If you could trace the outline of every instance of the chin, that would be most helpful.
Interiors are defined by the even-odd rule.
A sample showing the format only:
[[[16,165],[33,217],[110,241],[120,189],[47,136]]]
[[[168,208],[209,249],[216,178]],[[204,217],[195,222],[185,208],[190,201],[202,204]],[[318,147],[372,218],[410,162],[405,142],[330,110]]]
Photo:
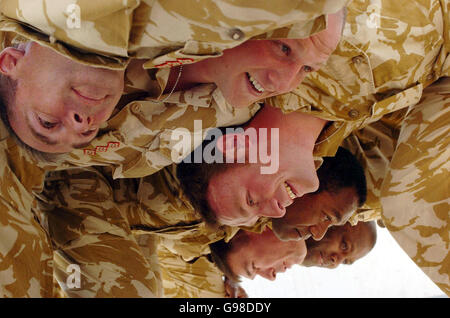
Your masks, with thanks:
[[[235,96],[231,96],[231,98],[224,97],[228,104],[235,108],[244,108],[248,107],[254,103],[253,101],[250,101],[244,98],[236,98]]]

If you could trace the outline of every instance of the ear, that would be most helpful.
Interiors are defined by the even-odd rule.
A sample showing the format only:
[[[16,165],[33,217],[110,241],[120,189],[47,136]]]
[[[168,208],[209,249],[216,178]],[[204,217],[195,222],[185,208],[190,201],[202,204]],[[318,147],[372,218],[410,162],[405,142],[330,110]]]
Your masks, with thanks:
[[[217,149],[224,154],[226,159],[225,163],[237,163],[235,162],[243,163],[245,162],[247,151],[255,142],[254,140],[242,132],[237,133],[227,133],[220,136],[217,141]]]
[[[11,47],[7,47],[9,48],[6,48],[0,52],[0,72],[5,75],[15,79],[17,72],[17,65],[21,58],[23,58],[25,54],[25,51],[15,48]]]

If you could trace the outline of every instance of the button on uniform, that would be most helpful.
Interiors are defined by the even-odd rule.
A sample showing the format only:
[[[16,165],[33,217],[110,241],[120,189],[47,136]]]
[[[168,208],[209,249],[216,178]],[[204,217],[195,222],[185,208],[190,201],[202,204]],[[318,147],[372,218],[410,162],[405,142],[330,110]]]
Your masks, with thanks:
[[[237,28],[234,28],[229,31],[229,33],[230,37],[234,40],[238,41],[243,39],[245,35],[244,32]]]
[[[357,65],[361,64],[364,60],[364,57],[360,55],[358,56],[356,56],[352,58],[352,62]]]
[[[353,119],[358,118],[360,114],[359,111],[355,109],[351,109],[348,113],[348,116]]]

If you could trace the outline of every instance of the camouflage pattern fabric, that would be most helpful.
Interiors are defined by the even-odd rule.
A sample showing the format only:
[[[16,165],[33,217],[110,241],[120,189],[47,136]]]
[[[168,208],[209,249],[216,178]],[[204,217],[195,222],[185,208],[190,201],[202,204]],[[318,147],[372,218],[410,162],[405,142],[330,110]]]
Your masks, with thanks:
[[[152,258],[143,256],[156,253],[156,241],[149,236],[137,241],[131,232],[129,224],[114,201],[113,192],[108,180],[100,173],[94,169],[75,169],[56,173],[50,173],[45,190],[40,197],[39,206],[42,214],[46,216],[46,223],[54,248],[54,260],[55,276],[64,293],[69,297],[153,297],[161,295],[161,287],[159,269],[154,263],[149,263]],[[77,283],[75,275],[79,275]]]
[[[450,75],[449,11],[450,5],[449,0],[417,1],[406,1],[352,0],[347,7],[348,12],[343,36],[337,48],[320,70],[307,76],[300,86],[291,93],[272,97],[268,102],[286,112],[299,111],[329,120],[333,122],[321,135],[316,145],[315,152],[317,156],[333,156],[341,143],[352,132],[360,129],[380,119],[385,115],[418,103],[421,97],[423,89],[441,77]]]
[[[186,144],[181,154],[172,155],[172,146],[179,140],[172,140],[172,134],[175,129],[191,128],[193,119],[202,120],[202,129],[196,132],[202,134],[209,128],[218,125],[231,125],[245,122],[259,109],[256,105],[252,108],[235,111],[227,105],[213,85],[204,85],[185,92],[179,92],[170,97],[170,103],[156,103],[151,101],[135,102],[120,110],[112,120],[113,125],[118,122],[120,127],[125,126],[122,134],[112,133],[106,137],[112,136],[104,145],[102,137],[96,140],[92,149],[100,157],[110,154],[104,150],[112,149],[117,150],[108,159],[111,164],[117,163],[118,174],[130,175],[143,173],[150,174],[171,163],[173,157],[182,158],[201,142],[201,138],[191,138],[193,143]],[[63,169],[68,168],[71,164],[60,164],[57,159],[50,163],[35,158],[24,149],[20,148],[2,125],[2,167],[2,201],[7,212],[2,214],[2,244],[0,269],[1,295],[12,297],[52,297],[48,287],[52,284],[52,254],[46,231],[41,226],[42,221],[39,209],[32,211],[33,195],[38,196],[43,186],[45,170]],[[128,86],[130,94],[140,90],[138,79],[128,76]],[[165,85],[168,73],[165,69],[157,72],[155,87],[159,87],[159,81]],[[130,113],[138,115],[122,123],[119,121]],[[122,147],[124,141],[131,140],[131,147]],[[86,150],[81,150],[82,156],[92,158]],[[73,165],[80,165],[84,164],[82,159],[74,161]],[[146,134],[146,140],[138,137],[139,133]],[[179,116],[184,116],[191,120],[187,121]],[[126,163],[125,158],[132,160]],[[139,157],[144,153],[146,157]],[[146,107],[141,110],[141,105]]]
[[[446,294],[450,295],[450,179],[450,78],[445,78],[425,90],[421,102],[412,108],[401,125],[397,146],[381,189],[382,218],[387,228],[399,244],[412,259]]]
[[[39,166],[38,160],[27,150],[17,145],[16,141],[9,133],[0,120],[0,182],[1,186],[0,203],[0,297],[52,297],[52,251],[46,231],[41,227],[41,221],[35,212],[35,206],[33,202],[33,191],[41,191],[44,175],[44,171]]]
[[[448,259],[449,251],[450,192],[449,181],[449,166],[450,152],[449,148],[450,130],[449,100],[450,96],[450,78],[446,77],[425,88],[421,101],[408,109],[393,113],[355,133],[344,141],[344,146],[355,154],[363,165],[366,173],[368,189],[368,198],[366,204],[352,216],[351,221],[354,224],[360,221],[380,220],[412,259],[445,293],[449,294],[450,263]]]
[[[325,66],[320,71],[311,73],[299,87],[291,93],[270,98],[266,101],[286,112],[299,111],[329,120],[330,124],[322,131],[315,148],[315,157],[333,156],[338,147],[351,133],[379,120],[388,114],[403,110],[419,102],[424,88],[450,72],[449,45],[449,4],[447,0],[426,2],[414,1],[397,2],[383,1],[366,1],[352,0],[348,6],[348,13],[343,38]],[[72,164],[84,166],[110,164],[115,165],[114,177],[140,177],[150,174],[174,161],[168,159],[174,145],[164,132],[157,136],[146,128],[149,124],[143,117],[148,118],[155,107],[168,107],[145,100],[132,103],[111,119],[98,138],[86,149],[74,151],[69,158],[60,158]],[[217,118],[215,123],[205,122],[206,126],[223,126],[223,110],[232,111],[223,99],[217,88],[213,94],[216,103],[226,105],[217,107],[214,103],[202,103],[206,107],[214,107],[216,111],[211,118]],[[177,113],[184,116],[176,124],[193,131],[190,115]],[[163,72],[160,76],[158,88],[152,98],[158,98],[165,85]],[[173,95],[173,102],[182,103],[187,94]]]
[[[237,45],[250,38],[305,37],[324,29],[326,25],[326,19],[323,14],[335,12],[348,1],[325,0],[321,1],[278,1],[276,8],[263,1],[249,5],[244,1],[205,1],[201,3],[184,1],[181,7],[179,1],[119,1],[52,1],[2,0],[0,4],[0,41],[2,48],[18,42],[31,40],[51,48],[72,59],[85,64],[115,69],[123,69],[129,64],[129,57],[139,57],[148,59],[145,68],[163,68],[197,61],[208,57],[220,55],[223,50]],[[31,214],[32,200],[31,193],[39,193],[43,180],[43,168],[55,169],[59,163],[41,166],[22,149],[9,152],[16,144],[2,131],[1,139],[6,152],[2,152],[2,200],[4,207],[1,218],[2,224],[1,235],[2,241],[0,271],[1,295],[12,297],[48,297],[51,283],[51,252],[46,232],[42,227],[39,213]],[[94,145],[90,154],[114,148],[123,155],[122,148],[118,147],[123,140],[116,141],[115,136],[110,141]],[[162,158],[156,149],[153,170],[168,164],[167,156]],[[139,106],[133,105],[130,112],[138,112],[138,117],[151,114],[140,112]],[[182,114],[184,110],[178,109],[171,114],[173,118]],[[143,148],[137,150],[133,144],[131,148],[135,155]],[[152,139],[154,146],[160,141],[159,137]],[[138,161],[138,167],[146,164]],[[60,168],[68,167],[61,163]],[[245,17],[240,21],[237,16]],[[172,17],[171,23],[166,22]]]
[[[221,298],[225,297],[225,292],[223,274],[207,256],[201,256],[189,262],[184,261],[181,257],[172,253],[163,246],[159,245],[157,253],[162,274],[164,294],[164,298]]]
[[[354,132],[347,138],[343,142],[342,146],[353,153],[364,168],[367,186],[367,198],[365,204],[360,208],[356,212],[349,220],[354,226],[358,221],[362,221],[381,220],[381,215],[380,190],[394,153],[400,129],[399,126],[403,120],[407,108],[387,115],[377,122],[373,123],[362,129]]]
[[[91,168],[49,172],[46,182],[45,191],[39,196],[39,206],[41,214],[45,216],[47,228],[54,245],[54,256],[55,276],[64,293],[70,297],[145,297],[162,295],[161,278],[156,252],[156,241],[165,248],[185,261],[190,261],[200,256],[209,254],[209,244],[222,239],[229,240],[239,229],[226,227],[218,229],[209,228],[195,212],[181,193],[174,175],[175,167],[168,167],[144,179],[122,179],[112,180],[109,168],[95,169]],[[72,288],[67,282],[73,285],[70,268],[72,264],[80,267],[80,284]],[[136,237],[152,244],[149,246],[136,241]]]
[[[416,125],[425,110],[432,95],[437,93],[439,79],[450,75],[450,57],[449,1],[363,1],[353,0],[348,7],[348,14],[343,39],[324,67],[320,71],[313,73],[292,93],[271,98],[270,103],[282,108],[285,112],[300,111],[333,121],[320,136],[315,149],[316,156],[333,156],[338,146],[353,132],[354,144],[350,145],[363,160],[369,185],[368,207],[352,218],[353,222],[380,218],[407,253],[442,290],[448,294],[449,261],[448,230],[448,203],[448,187],[442,180],[432,177],[435,173],[448,176],[448,168],[443,167],[442,159],[448,160],[448,146],[439,147],[418,138],[409,140],[407,153],[400,139],[416,126],[407,127],[413,112],[417,108]],[[435,95],[436,111],[442,116],[423,122],[420,128],[431,135],[433,130],[443,138],[442,142],[448,141],[448,132],[443,131],[440,125],[449,120],[439,107],[446,107],[441,95]],[[440,224],[432,217],[433,213],[439,215]],[[420,172],[428,164],[429,173]],[[409,174],[410,179],[399,176]],[[431,235],[433,230],[441,234]],[[442,191],[435,190],[443,185]],[[441,209],[446,212],[432,212]],[[343,144],[350,146],[348,140]],[[428,199],[435,194],[435,199]],[[381,119],[382,123],[374,123]]]
[[[350,0],[280,0],[274,5],[268,1],[224,0],[181,0],[100,0],[96,1],[48,0],[3,0],[0,4],[0,30],[13,33],[52,48],[70,58],[86,64],[108,68],[125,69],[130,57],[148,58],[145,68],[158,68],[196,62],[202,59],[221,55],[222,50],[236,46],[253,37],[264,38],[305,38],[326,28],[327,24],[326,14],[337,12]]]

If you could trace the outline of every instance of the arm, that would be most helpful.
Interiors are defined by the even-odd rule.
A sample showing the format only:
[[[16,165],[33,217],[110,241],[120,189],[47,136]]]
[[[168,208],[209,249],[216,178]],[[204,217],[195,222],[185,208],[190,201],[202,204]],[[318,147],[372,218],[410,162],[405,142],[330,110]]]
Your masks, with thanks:
[[[40,199],[39,205],[42,212],[47,218],[50,236],[54,245],[54,253],[55,275],[60,286],[69,297],[153,297],[159,294],[158,269],[144,256],[141,247],[132,234],[127,221],[114,199],[113,192],[107,179],[94,169],[74,169],[68,171],[51,173],[46,181],[46,188]]]
[[[187,262],[179,256],[174,254],[162,246],[158,246],[158,253],[163,279],[164,297],[171,298],[222,298],[226,296],[223,278],[223,273],[215,266],[213,262],[209,261],[206,256],[201,256],[191,262]]]

